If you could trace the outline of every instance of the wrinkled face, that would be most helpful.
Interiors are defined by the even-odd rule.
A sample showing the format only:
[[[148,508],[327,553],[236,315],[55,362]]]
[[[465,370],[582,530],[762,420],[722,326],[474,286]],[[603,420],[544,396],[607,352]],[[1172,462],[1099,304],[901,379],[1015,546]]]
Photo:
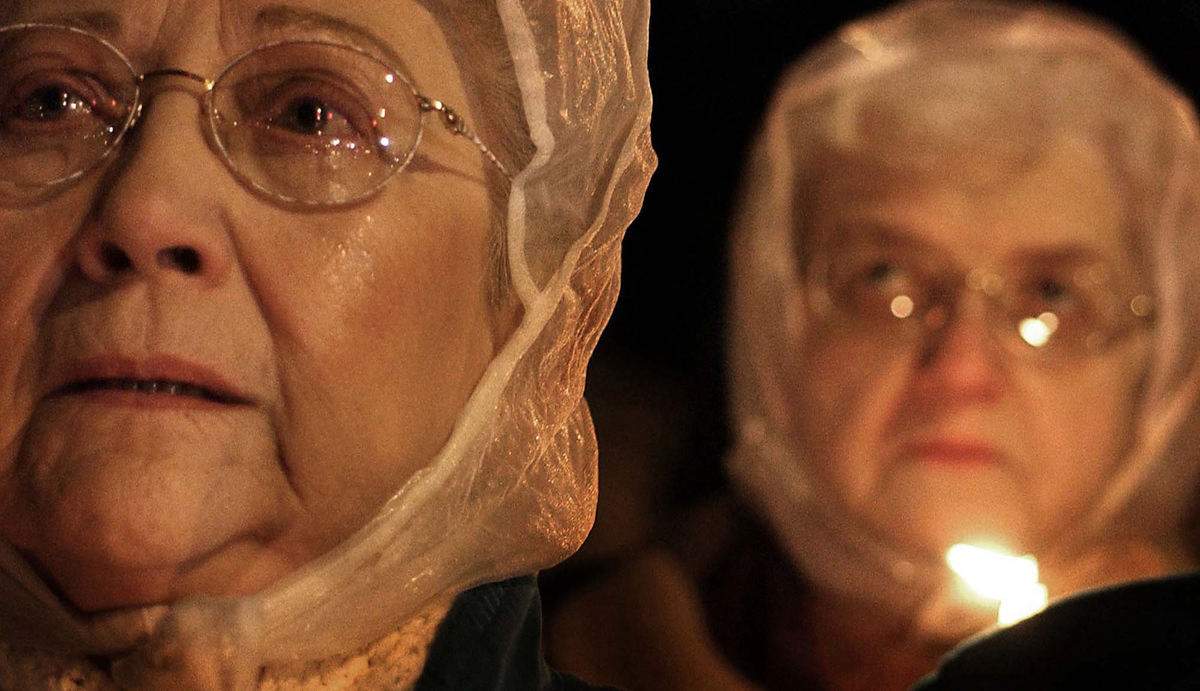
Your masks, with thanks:
[[[238,184],[208,142],[197,89],[183,81],[152,91],[139,124],[115,157],[77,183],[34,205],[0,207],[0,468],[0,529],[75,603],[86,610],[164,601],[195,593],[242,593],[256,591],[341,541],[366,521],[392,492],[436,454],[504,334],[487,296],[489,208],[482,156],[429,117],[415,160],[376,195],[354,206],[316,211],[282,207]],[[118,46],[139,72],[172,67],[210,76],[250,47],[281,39],[314,38],[396,53],[423,91],[454,106],[472,121],[460,75],[435,21],[412,2],[297,0],[280,5],[252,0],[88,0],[73,3],[33,0],[3,7],[9,21],[49,21],[89,26]]]
[[[1015,327],[981,291],[963,290],[947,323],[906,340],[850,323],[835,314],[812,318],[806,339],[788,372],[794,432],[805,455],[851,513],[889,541],[937,556],[957,541],[980,541],[1028,551],[1052,538],[1082,512],[1107,480],[1130,443],[1134,404],[1145,367],[1147,337],[1143,329],[1096,354],[1050,361],[1047,353],[1015,352],[1003,331]],[[1073,261],[1108,266],[1116,276],[1137,273],[1125,244],[1127,220],[1113,176],[1097,149],[1061,138],[1026,170],[984,187],[959,185],[954,172],[931,179],[885,179],[858,171],[834,171],[816,201],[812,228],[818,243],[852,234],[874,233],[920,257],[943,256],[964,272],[979,266],[1011,277],[1030,267]],[[894,280],[887,270],[868,275],[872,281]]]

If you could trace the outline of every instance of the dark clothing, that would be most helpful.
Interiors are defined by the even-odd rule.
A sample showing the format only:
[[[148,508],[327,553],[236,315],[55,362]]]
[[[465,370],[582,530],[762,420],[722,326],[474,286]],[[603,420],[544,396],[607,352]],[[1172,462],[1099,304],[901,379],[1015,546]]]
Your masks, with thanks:
[[[1200,573],[1121,585],[1065,599],[1024,622],[968,642],[947,656],[937,671],[915,686],[913,691],[1029,689],[1151,689],[1166,691],[1200,689]]]
[[[438,629],[423,671],[415,687],[416,691],[579,691],[597,688],[567,675],[551,670],[544,661],[541,646],[541,607],[537,585],[534,576],[524,576],[476,587],[459,595]]]
[[[719,649],[749,680],[767,690],[813,691],[821,688],[813,655],[815,644],[808,609],[810,590],[768,528],[753,515],[738,508],[731,523],[728,542],[702,579],[700,587],[710,630]]]

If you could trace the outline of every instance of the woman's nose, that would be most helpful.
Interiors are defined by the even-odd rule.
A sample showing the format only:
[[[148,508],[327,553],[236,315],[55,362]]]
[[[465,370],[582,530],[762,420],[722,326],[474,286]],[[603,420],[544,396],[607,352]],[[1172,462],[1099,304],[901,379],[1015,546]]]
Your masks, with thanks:
[[[80,239],[78,263],[83,275],[94,282],[111,283],[139,278],[147,280],[179,279],[210,286],[223,282],[232,268],[232,246],[224,227],[222,197],[224,170],[203,134],[199,103],[195,95],[178,89],[158,93],[117,154],[117,158],[101,178],[94,202],[95,206]]]
[[[997,339],[992,326],[988,303],[981,295],[969,293],[960,297],[959,303],[943,326],[926,334],[918,364],[918,388],[927,395],[940,401],[994,401],[1003,392],[1006,374],[1003,348]]]

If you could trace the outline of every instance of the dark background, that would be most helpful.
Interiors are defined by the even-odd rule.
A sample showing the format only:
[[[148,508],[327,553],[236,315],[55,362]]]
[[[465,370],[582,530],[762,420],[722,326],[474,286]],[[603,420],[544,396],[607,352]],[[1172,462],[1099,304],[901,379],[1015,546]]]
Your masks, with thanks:
[[[726,227],[746,149],[782,66],[846,21],[889,4],[882,2],[811,3],[800,0],[651,0],[650,76],[654,93],[652,136],[661,163],[646,196],[643,211],[625,236],[622,294],[589,369],[588,396],[595,417],[600,447],[601,499],[596,540],[607,530],[617,531],[616,542],[645,535],[648,527],[621,513],[651,511],[655,520],[671,508],[699,500],[722,488],[720,461],[728,442],[722,349]],[[1110,21],[1135,40],[1161,69],[1194,98],[1200,69],[1200,0],[1145,0],[1138,2],[1064,2]]]

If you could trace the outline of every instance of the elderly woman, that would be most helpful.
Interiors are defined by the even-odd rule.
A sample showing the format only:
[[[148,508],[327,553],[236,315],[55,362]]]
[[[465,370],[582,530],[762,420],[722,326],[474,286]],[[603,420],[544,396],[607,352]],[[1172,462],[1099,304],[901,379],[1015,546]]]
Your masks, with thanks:
[[[771,688],[904,689],[965,635],[1036,610],[1040,601],[1108,583],[1175,572],[1195,564],[1181,526],[1195,488],[1197,466],[1191,417],[1200,376],[1200,154],[1194,110],[1125,41],[1083,17],[1038,6],[933,1],[906,4],[846,27],[787,71],[772,103],[750,166],[732,241],[731,367],[736,444],[726,467],[748,510],[723,531],[704,524],[708,542],[731,532],[719,555],[699,568],[694,590],[679,563],[660,556],[628,578],[665,591],[639,600],[701,606],[714,640],[690,638],[688,615],[666,612],[672,634],[668,655],[649,673],[663,675],[708,667],[705,678],[750,681]],[[974,566],[981,561],[985,576],[1014,572],[991,589]],[[637,685],[635,678],[610,673],[605,678]]]
[[[553,681],[537,654],[537,594],[529,573],[562,559],[581,543],[594,513],[596,448],[582,392],[586,362],[616,298],[620,237],[639,206],[655,158],[649,146],[645,1],[347,2],[92,2],[84,4],[0,2],[0,359],[0,685],[4,688],[535,688]]]

